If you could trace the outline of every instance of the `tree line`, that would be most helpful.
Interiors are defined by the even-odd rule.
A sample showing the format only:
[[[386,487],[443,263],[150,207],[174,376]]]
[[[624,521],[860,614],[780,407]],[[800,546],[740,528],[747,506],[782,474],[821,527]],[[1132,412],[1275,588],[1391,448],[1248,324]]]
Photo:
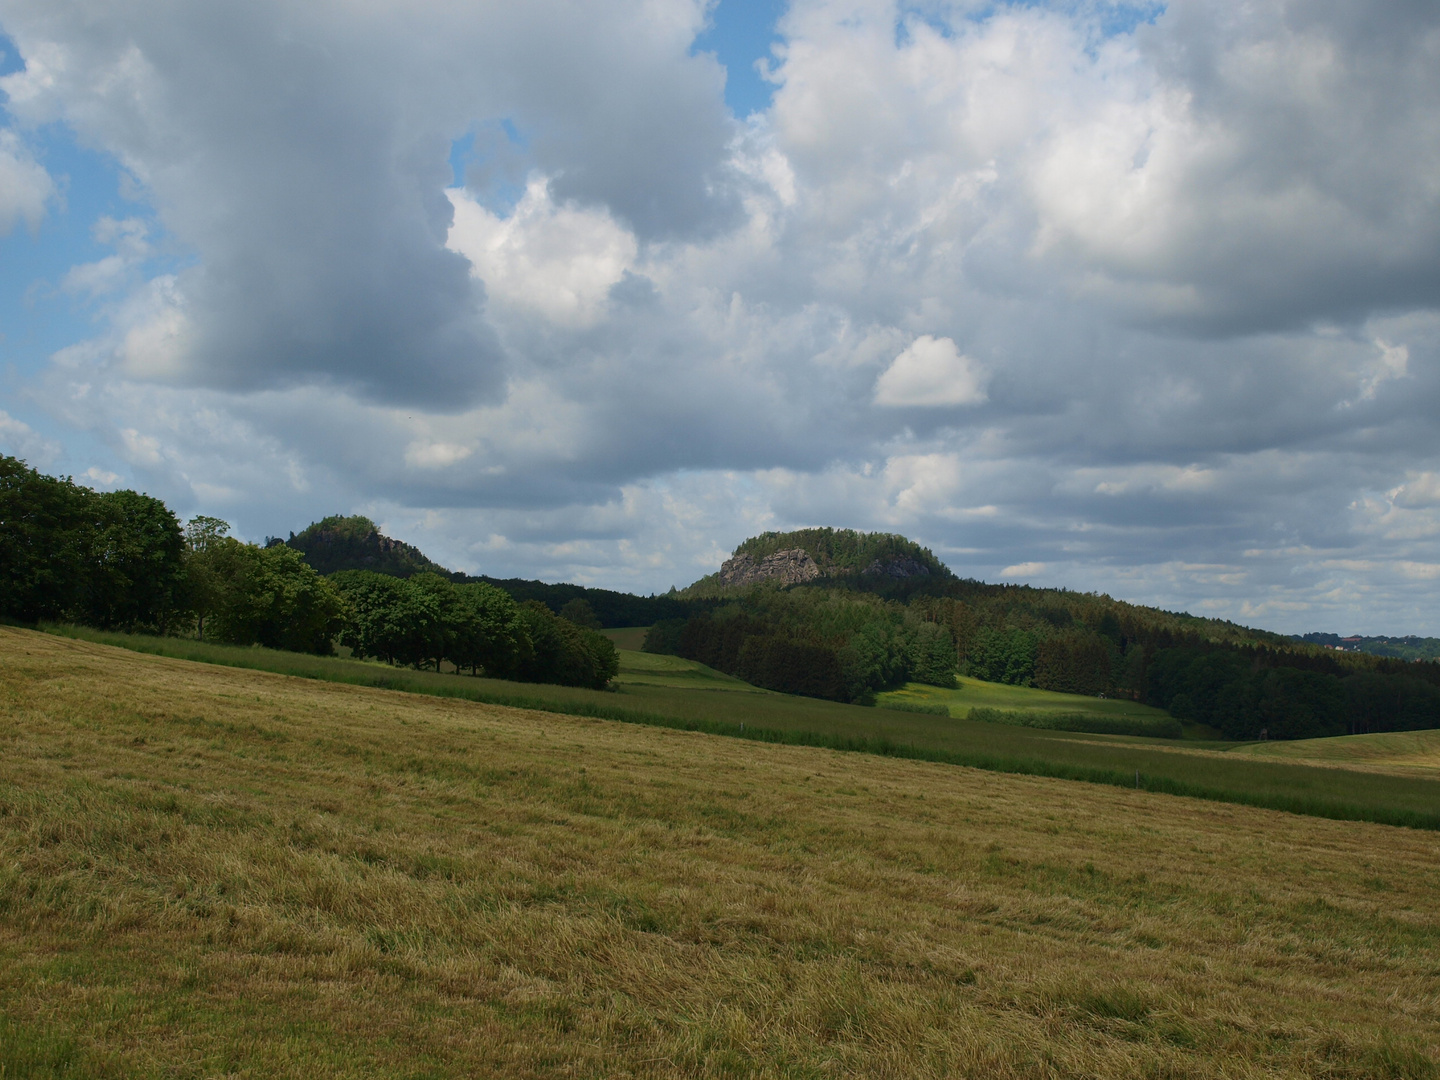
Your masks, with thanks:
[[[910,603],[949,629],[957,645],[958,670],[977,678],[1062,692],[1125,697],[1162,708],[1181,719],[1206,723],[1231,738],[1295,738],[1440,727],[1440,666],[1316,648],[1232,624],[1138,607],[1098,596],[1050,590],[986,587],[966,597],[917,597]]]
[[[0,456],[0,609],[0,613],[29,623],[47,619],[70,619],[101,627],[141,626],[163,632],[174,625],[186,603],[182,564],[185,544],[178,521],[162,501],[130,491],[96,492],[69,479],[44,476],[14,457]]]
[[[872,594],[835,589],[759,587],[740,599],[701,610],[687,619],[658,622],[646,636],[646,651],[676,653],[768,689],[841,701],[873,703],[875,693],[912,681],[953,686],[957,654],[948,630],[904,606]]]
[[[300,551],[282,543],[251,545],[229,536],[225,521],[198,516],[183,527],[163,501],[131,491],[97,492],[68,478],[43,475],[16,458],[0,456],[0,615],[24,622],[71,621],[104,629],[194,635],[204,640],[330,655],[337,640],[357,656],[419,667],[451,664],[456,671],[526,681],[602,687],[619,671],[613,643],[590,627],[595,618],[583,604],[569,608],[574,622],[535,602],[518,603],[505,591],[480,582],[457,583],[429,571],[403,579],[364,570],[321,576]]]
[[[448,662],[458,670],[498,678],[602,688],[618,673],[618,655],[612,642],[597,630],[552,613],[545,605],[531,601],[519,603],[501,589],[479,582],[457,584],[430,572],[402,579],[370,571],[351,570],[336,573],[332,579],[348,610],[339,640],[356,655],[419,668]],[[572,609],[582,621],[586,613]]]
[[[823,530],[757,537],[752,554],[810,545],[829,576],[805,587],[725,589],[706,579],[682,593],[650,598],[534,582],[496,582],[445,572],[409,546],[387,539],[365,518],[328,518],[289,540],[256,545],[232,539],[224,522],[199,516],[184,526],[159,499],[131,491],[97,492],[67,478],[44,476],[16,458],[0,456],[0,616],[31,623],[54,620],[325,654],[339,642],[359,656],[506,678],[602,686],[618,668],[612,643],[594,631],[602,625],[655,623],[645,647],[687,656],[767,688],[843,701],[862,701],[909,681],[949,685],[957,672],[992,681],[1073,693],[1127,696],[1213,726],[1233,737],[1298,737],[1440,726],[1440,665],[1323,649],[1235,624],[1127,604],[1103,595],[976,582],[933,570],[876,591],[891,575],[859,573],[887,559],[938,568],[933,555],[901,537]],[[336,570],[325,577],[313,563]]]
[[[1156,651],[1147,668],[1147,699],[1182,719],[1207,723],[1233,739],[1277,738],[1292,739],[1440,727],[1440,686],[1402,671],[1386,673],[1375,670],[1318,670],[1322,665],[1292,666],[1263,651],[1191,646]]]

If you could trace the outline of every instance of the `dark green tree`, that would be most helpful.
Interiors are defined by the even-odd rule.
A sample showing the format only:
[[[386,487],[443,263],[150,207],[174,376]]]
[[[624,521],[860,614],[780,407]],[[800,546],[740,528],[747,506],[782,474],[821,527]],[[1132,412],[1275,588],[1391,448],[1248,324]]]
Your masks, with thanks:
[[[89,499],[92,520],[87,565],[84,572],[86,586],[83,608],[77,613],[82,621],[103,628],[148,629],[163,633],[174,623],[184,603],[184,541],[179,522],[163,501],[126,490],[93,495]]]
[[[456,587],[446,578],[430,572],[422,572],[408,579],[404,594],[408,602],[410,637],[404,653],[404,661],[419,667],[433,663],[436,671],[441,671],[441,660],[453,656],[459,643],[461,617]]]
[[[518,606],[510,596],[499,589],[482,583],[471,583],[456,587],[456,602],[453,610],[456,624],[449,658],[459,670],[469,669],[473,675],[482,672],[494,678],[514,678],[533,651]]]
[[[603,689],[618,672],[618,654],[612,642],[599,632],[585,629],[555,615],[540,601],[528,601],[518,609],[532,646],[532,653],[528,662],[521,665],[519,675],[524,681],[543,682]]]
[[[587,600],[581,597],[576,597],[563,605],[559,612],[559,616],[583,628],[595,630],[602,629],[602,623]]]
[[[28,622],[68,617],[81,605],[85,592],[93,523],[87,505],[93,493],[66,479],[58,479],[38,473],[16,457],[0,456],[0,614]]]
[[[184,606],[195,620],[198,638],[204,641],[206,619],[223,604],[227,582],[219,567],[230,526],[221,519],[201,515],[193,518],[185,525],[183,564]]]
[[[374,658],[397,664],[401,655],[407,652],[406,642],[410,634],[405,624],[410,612],[406,584],[402,579],[372,571],[350,570],[336,573],[329,579],[346,602],[346,620],[339,639],[359,659]]]
[[[334,585],[314,571],[297,551],[283,546],[262,549],[225,538],[218,546],[224,550],[219,566],[226,582],[222,603],[210,618],[214,639],[234,644],[259,644],[271,648],[325,655],[333,653],[333,640],[344,625],[345,603]]]
[[[936,623],[923,622],[916,627],[911,640],[909,660],[909,676],[912,681],[943,687],[954,687],[957,667],[955,646],[948,629]]]

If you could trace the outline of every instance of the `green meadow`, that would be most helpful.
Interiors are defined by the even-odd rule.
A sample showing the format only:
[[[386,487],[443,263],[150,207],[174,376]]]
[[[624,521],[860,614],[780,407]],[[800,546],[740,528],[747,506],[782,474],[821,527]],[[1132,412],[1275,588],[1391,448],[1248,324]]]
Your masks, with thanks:
[[[628,627],[604,630],[600,631],[613,642],[618,649],[637,652],[641,651],[649,627]]]
[[[819,747],[972,766],[997,771],[1072,779],[1265,807],[1318,816],[1440,829],[1440,778],[1428,775],[1393,775],[1235,753],[1241,745],[1066,732],[851,705],[761,691],[690,661],[623,650],[621,674],[610,692],[522,683],[392,667],[382,664],[164,638],[52,626],[54,633],[136,651],[321,680],[559,713],[740,737],[755,741]],[[1074,702],[1096,702],[1103,708],[1136,707],[1132,704],[1056,695]]]
[[[944,705],[952,716],[963,717],[972,708],[987,708],[1010,711],[1065,713],[1086,713],[1100,716],[1134,718],[1162,718],[1168,715],[1161,710],[1129,700],[1091,697],[996,683],[960,676],[955,690],[913,683],[900,690],[878,695],[877,702],[882,705],[894,702]]]

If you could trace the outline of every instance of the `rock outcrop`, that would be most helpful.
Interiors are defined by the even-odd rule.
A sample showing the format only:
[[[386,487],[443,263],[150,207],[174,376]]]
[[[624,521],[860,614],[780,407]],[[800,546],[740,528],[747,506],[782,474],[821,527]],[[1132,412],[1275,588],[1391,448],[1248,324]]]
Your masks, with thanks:
[[[822,570],[805,550],[797,548],[775,552],[757,561],[752,555],[742,553],[726,561],[720,569],[719,578],[721,584],[727,586],[743,586],[768,581],[786,585],[801,584],[822,576]]]

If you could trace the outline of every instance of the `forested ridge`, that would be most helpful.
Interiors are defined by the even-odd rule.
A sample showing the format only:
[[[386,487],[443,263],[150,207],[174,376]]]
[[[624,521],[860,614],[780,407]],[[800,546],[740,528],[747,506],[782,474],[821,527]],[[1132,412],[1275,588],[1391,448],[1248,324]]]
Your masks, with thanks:
[[[1362,635],[1342,636],[1330,633],[1308,633],[1304,635],[1293,635],[1293,640],[1340,651],[1369,653],[1377,656],[1408,660],[1440,660],[1440,638],[1411,635],[1397,637],[1381,635],[1370,636]]]
[[[766,583],[728,588],[713,574],[678,595],[697,605],[690,617],[657,625],[646,648],[677,653],[772,689],[861,703],[911,680],[945,685],[954,672],[997,682],[1086,695],[1122,696],[1166,709],[1179,718],[1208,724],[1231,738],[1287,738],[1440,727],[1440,665],[1327,649],[1238,624],[1134,605],[1100,594],[978,582],[926,566],[935,556],[902,537],[828,529],[764,534],[735,549],[756,559],[779,551],[804,550],[823,571],[813,582],[788,586]],[[886,560],[901,561],[912,571],[904,578],[883,573]]]
[[[266,546],[238,542],[218,518],[196,517],[183,526],[162,501],[132,491],[96,492],[67,478],[44,476],[13,457],[0,457],[0,615],[26,622],[71,621],[103,628],[169,633],[324,654],[338,642],[360,657],[524,680],[603,687],[619,668],[613,644],[596,631],[605,626],[653,624],[645,648],[692,658],[763,687],[860,704],[910,681],[952,686],[955,674],[1063,692],[1130,697],[1211,726],[1231,738],[1282,738],[1440,727],[1440,665],[1337,650],[1226,622],[1129,604],[1105,595],[959,579],[927,550],[901,536],[829,529],[763,534],[737,547],[752,572],[770,556],[813,559],[807,584],[726,586],[715,574],[676,594],[642,597],[572,585],[469,577],[449,572],[413,547],[386,537],[365,517],[331,517]]]
[[[497,587],[519,602],[537,601],[557,614],[581,600],[601,628],[643,626],[685,614],[688,607],[669,596],[642,596],[566,583],[553,584],[532,580],[495,578],[487,575],[472,576],[449,570],[427,558],[418,548],[384,535],[370,519],[357,515],[327,517],[284,539],[270,538],[266,546],[284,545],[299,551],[307,563],[324,576],[348,570],[367,570],[405,579],[420,573],[435,573],[457,584],[481,583]]]

